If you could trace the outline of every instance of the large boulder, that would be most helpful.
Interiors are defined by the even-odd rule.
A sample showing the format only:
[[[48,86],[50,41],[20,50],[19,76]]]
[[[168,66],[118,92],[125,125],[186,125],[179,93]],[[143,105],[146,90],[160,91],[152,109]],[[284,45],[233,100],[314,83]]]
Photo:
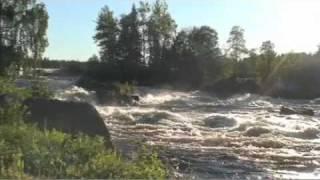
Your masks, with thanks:
[[[29,114],[29,121],[38,124],[39,127],[43,129],[55,129],[67,133],[76,134],[80,132],[86,134],[90,136],[97,136],[95,135],[103,136],[105,139],[107,147],[112,147],[112,145],[109,132],[103,120],[95,108],[91,105],[87,103],[81,102],[68,102],[56,100],[38,99],[28,99],[23,103],[27,106]]]
[[[287,115],[298,114],[303,115],[314,116],[315,113],[314,112],[312,109],[304,108],[291,108],[283,106],[282,106],[280,110],[280,114]]]

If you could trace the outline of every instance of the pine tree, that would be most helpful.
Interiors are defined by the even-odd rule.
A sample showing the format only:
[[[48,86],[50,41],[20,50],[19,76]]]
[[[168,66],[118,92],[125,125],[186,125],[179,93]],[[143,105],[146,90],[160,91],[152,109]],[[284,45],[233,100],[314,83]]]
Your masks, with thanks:
[[[105,62],[116,63],[119,58],[119,49],[118,42],[120,31],[117,19],[114,17],[113,12],[109,10],[109,9],[106,5],[101,11],[98,17],[96,30],[96,34],[94,38],[97,44],[100,48],[100,57],[101,61]]]
[[[142,64],[142,39],[141,34],[139,30],[140,26],[140,23],[138,17],[138,13],[134,4],[133,6],[130,14],[123,16],[120,22],[121,32],[120,31],[119,41],[119,45],[121,50],[121,54],[122,66],[123,64],[125,70],[123,73],[127,74],[125,78],[127,80],[132,79],[136,79],[137,77],[137,73]]]
[[[176,26],[175,22],[172,18],[168,11],[168,7],[165,1],[160,0],[156,0],[156,1],[152,8],[152,11],[148,25],[148,36],[150,52],[149,51],[150,57],[149,62],[151,66],[153,66],[151,65],[157,66],[161,65],[164,55],[165,49],[168,48],[172,45],[176,30]]]
[[[230,36],[227,42],[229,46],[227,50],[227,55],[232,59],[238,61],[242,58],[243,55],[247,53],[247,49],[245,45],[246,42],[244,38],[244,31],[241,27],[237,26],[234,26],[231,31],[230,34]]]
[[[120,22],[121,31],[119,39],[121,50],[121,55],[123,60],[130,61],[134,64],[141,64],[141,57],[142,59],[141,51],[142,41],[141,34],[139,30],[140,25],[139,27],[138,13],[134,5],[133,5],[131,13],[123,17],[122,18]]]

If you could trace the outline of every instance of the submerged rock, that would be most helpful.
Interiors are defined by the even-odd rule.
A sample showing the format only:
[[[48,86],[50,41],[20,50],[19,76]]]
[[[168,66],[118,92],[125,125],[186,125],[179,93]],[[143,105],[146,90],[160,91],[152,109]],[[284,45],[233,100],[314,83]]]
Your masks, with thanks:
[[[320,136],[320,131],[318,129],[314,128],[308,128],[298,134],[298,138],[307,139],[316,139],[320,137],[319,134]]]
[[[222,116],[214,116],[210,117],[204,120],[204,125],[211,128],[216,128],[231,127],[236,126],[237,122],[235,119],[230,118]]]
[[[312,109],[302,108],[291,108],[282,106],[280,110],[280,114],[287,115],[298,114],[303,115],[314,116],[315,113],[314,112]]]
[[[266,134],[271,132],[270,130],[262,127],[252,127],[248,129],[244,134],[246,136],[253,137],[257,137],[263,134]]]
[[[110,137],[109,132],[103,120],[100,116],[96,109],[91,105],[87,103],[81,102],[68,102],[56,100],[38,99],[28,99],[23,103],[28,107],[29,115],[29,120],[34,123],[38,124],[39,128],[46,129],[55,129],[67,133],[76,134],[80,132],[92,136],[97,136],[95,135],[103,136],[105,139],[107,147],[112,147],[112,145]]]

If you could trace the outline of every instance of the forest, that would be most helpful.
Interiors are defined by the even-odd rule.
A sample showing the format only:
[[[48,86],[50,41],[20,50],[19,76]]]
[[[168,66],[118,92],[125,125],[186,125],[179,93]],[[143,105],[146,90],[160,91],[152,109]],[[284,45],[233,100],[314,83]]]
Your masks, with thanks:
[[[319,85],[320,49],[314,54],[289,52],[290,53],[278,54],[275,50],[275,44],[268,40],[262,42],[260,47],[253,49],[246,49],[245,31],[242,27],[234,26],[230,31],[227,48],[223,49],[218,46],[224,42],[219,42],[218,33],[214,28],[204,25],[200,27],[190,27],[179,30],[175,21],[170,14],[165,1],[156,1],[153,5],[142,1],[139,6],[133,5],[130,13],[116,18],[113,11],[106,6],[101,11],[97,19],[96,34],[94,38],[100,50],[99,57],[94,55],[88,60],[87,75],[92,78],[103,82],[116,81],[136,83],[141,85],[170,84],[180,87],[206,89],[210,91],[235,93],[245,91],[259,93],[267,95],[290,98],[313,98],[319,96]]]

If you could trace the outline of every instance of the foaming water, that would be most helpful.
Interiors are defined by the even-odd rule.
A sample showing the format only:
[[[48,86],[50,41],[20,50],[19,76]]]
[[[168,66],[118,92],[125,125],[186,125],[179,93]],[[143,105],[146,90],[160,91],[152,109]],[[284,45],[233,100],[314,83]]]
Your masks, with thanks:
[[[94,91],[88,91],[80,87],[72,85],[73,86],[60,90],[56,91],[55,98],[60,100],[69,101],[84,102],[88,102],[94,104],[97,102],[96,95]]]
[[[199,92],[179,92],[164,90],[153,90],[143,96],[139,105],[129,107],[111,106],[97,107],[106,120],[106,122],[110,128],[115,139],[122,139],[141,140],[150,144],[167,147],[163,154],[180,174],[202,178],[244,179],[244,177],[259,178],[287,178],[302,179],[307,178],[319,179],[318,167],[320,166],[320,140],[319,135],[320,119],[319,115],[312,117],[300,115],[280,115],[279,110],[281,105],[313,108],[317,113],[320,109],[318,105],[305,101],[292,101],[248,94],[240,95],[225,99],[221,99]]]
[[[100,113],[111,133],[114,143],[124,152],[131,151],[128,142],[142,141],[149,144],[162,147],[161,156],[174,167],[177,176],[201,178],[243,179],[248,177],[254,179],[263,178],[308,179],[320,179],[319,171],[320,163],[320,118],[319,114],[320,108],[318,100],[310,101],[285,100],[249,94],[238,95],[225,99],[220,99],[199,91],[189,92],[179,92],[170,90],[141,88],[137,90],[141,97],[141,101],[134,106],[101,106],[95,104],[95,93],[71,85],[57,92],[56,97],[63,100],[86,101],[94,104]],[[299,115],[280,115],[279,110],[282,105],[293,107],[306,107],[314,109],[316,114],[314,117]]]

